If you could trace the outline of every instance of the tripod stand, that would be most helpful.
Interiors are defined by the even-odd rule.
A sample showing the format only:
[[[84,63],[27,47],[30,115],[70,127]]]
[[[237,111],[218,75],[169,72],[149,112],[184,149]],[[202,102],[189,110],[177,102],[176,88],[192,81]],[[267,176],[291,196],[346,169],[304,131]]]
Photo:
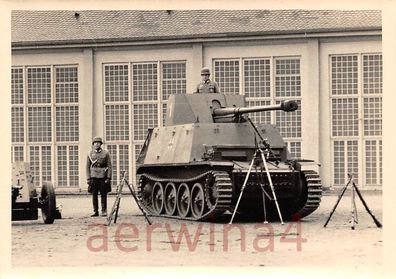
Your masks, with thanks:
[[[355,227],[355,223],[358,223],[357,211],[356,207],[355,196],[355,192],[356,192],[362,203],[368,213],[372,218],[377,227],[382,227],[382,225],[376,218],[372,213],[368,207],[360,191],[356,185],[353,179],[353,175],[348,174],[349,179],[347,183],[342,190],[335,205],[330,214],[325,224],[324,223],[324,227],[326,227],[335,211],[339,203],[346,191],[349,185],[352,183],[352,211],[351,209],[352,217],[352,221],[351,219],[352,225],[351,227],[354,231]]]
[[[252,160],[245,178],[238,200],[231,219],[229,223],[230,224],[232,224],[235,215],[239,205],[241,199],[245,188],[246,186],[253,167],[256,163],[257,165],[257,160],[261,159],[265,169],[272,193],[273,199],[275,202],[278,214],[282,225],[284,224],[278,203],[275,193],[274,187],[272,181],[268,168],[265,156],[264,151],[256,145],[256,148],[255,153]],[[264,211],[265,222],[267,222],[266,217],[265,197],[266,193],[264,188],[263,185],[260,185],[262,190],[262,194]]]
[[[133,188],[133,185],[128,183],[128,182],[125,176],[125,171],[122,171],[122,178],[120,182],[117,186],[117,195],[110,214],[107,219],[107,224],[109,227],[114,217],[114,223],[116,223],[122,194],[123,186],[125,184],[127,185],[138,207],[143,214],[145,218],[149,225],[153,224],[152,223],[151,221],[144,210],[141,206]]]

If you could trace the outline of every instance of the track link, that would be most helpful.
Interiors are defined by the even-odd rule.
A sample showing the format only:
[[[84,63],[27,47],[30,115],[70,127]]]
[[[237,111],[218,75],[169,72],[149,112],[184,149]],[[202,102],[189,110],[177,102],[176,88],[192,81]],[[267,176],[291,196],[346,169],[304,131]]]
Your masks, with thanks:
[[[317,172],[310,170],[306,171],[302,171],[303,178],[305,181],[307,189],[307,198],[305,204],[293,215],[298,219],[304,218],[316,210],[319,206],[321,201],[322,193],[322,186],[319,174]]]

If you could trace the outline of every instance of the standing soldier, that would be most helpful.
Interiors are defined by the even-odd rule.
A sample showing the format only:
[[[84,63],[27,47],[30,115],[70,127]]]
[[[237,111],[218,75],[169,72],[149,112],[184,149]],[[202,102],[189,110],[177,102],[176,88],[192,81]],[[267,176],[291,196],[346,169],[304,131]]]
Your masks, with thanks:
[[[93,148],[89,153],[87,158],[86,171],[88,187],[88,192],[92,193],[92,197],[93,207],[94,212],[91,217],[99,216],[98,209],[98,194],[100,191],[101,199],[101,216],[107,216],[107,193],[111,191],[111,183],[112,167],[110,155],[108,151],[101,148],[103,141],[101,137],[95,137],[92,142]]]
[[[209,78],[210,76],[210,72],[209,68],[205,67],[201,70],[202,83],[201,81],[198,85],[197,84],[196,93],[220,93],[220,90],[217,83],[215,81],[211,81]]]

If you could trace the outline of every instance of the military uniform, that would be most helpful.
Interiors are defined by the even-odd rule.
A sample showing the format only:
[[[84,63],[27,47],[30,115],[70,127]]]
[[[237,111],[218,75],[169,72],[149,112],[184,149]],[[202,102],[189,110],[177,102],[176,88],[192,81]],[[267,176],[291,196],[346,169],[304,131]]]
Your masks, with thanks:
[[[107,193],[111,191],[111,183],[112,167],[110,155],[108,151],[101,148],[97,149],[94,149],[90,151],[87,157],[86,172],[87,179],[88,183],[88,192],[92,193],[92,200],[93,204],[94,216],[98,216],[98,192],[101,196],[101,208],[102,216],[105,216],[107,213]],[[99,138],[101,143],[102,143],[101,139]]]
[[[203,81],[197,85],[196,93],[220,93],[220,90],[218,85],[217,82],[209,80],[205,80],[207,81]]]

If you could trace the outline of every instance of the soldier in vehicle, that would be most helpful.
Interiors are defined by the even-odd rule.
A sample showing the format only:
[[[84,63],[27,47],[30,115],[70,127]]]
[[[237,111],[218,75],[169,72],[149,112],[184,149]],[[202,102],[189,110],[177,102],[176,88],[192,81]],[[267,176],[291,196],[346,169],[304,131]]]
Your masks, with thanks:
[[[211,81],[209,78],[210,76],[210,72],[209,68],[205,67],[201,70],[202,83],[201,81],[197,86],[196,91],[196,93],[221,93],[218,85],[215,81]]]
[[[107,193],[111,191],[111,183],[112,167],[110,155],[108,151],[101,148],[103,141],[101,137],[95,137],[92,142],[92,150],[88,153],[86,167],[86,171],[88,187],[88,192],[92,194],[92,200],[94,213],[90,216],[93,217],[99,216],[98,207],[98,192],[101,196],[101,216],[107,216]]]

